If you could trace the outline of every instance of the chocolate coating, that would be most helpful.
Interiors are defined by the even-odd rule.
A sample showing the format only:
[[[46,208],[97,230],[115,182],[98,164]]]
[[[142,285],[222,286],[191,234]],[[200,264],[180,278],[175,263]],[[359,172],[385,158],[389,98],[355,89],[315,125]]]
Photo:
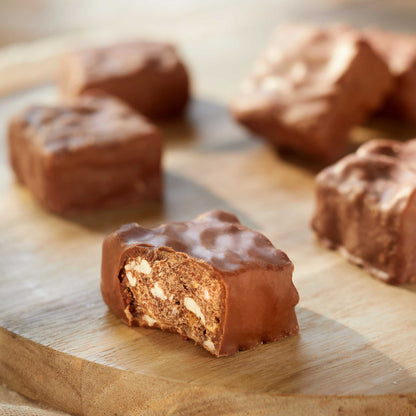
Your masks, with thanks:
[[[395,85],[393,91],[387,100],[383,109],[387,113],[399,118],[406,119],[412,122],[416,122],[416,36],[404,34],[387,32],[373,28],[364,31],[366,38],[375,50],[382,56],[395,80]]]
[[[128,257],[144,249],[154,252],[167,250],[177,252],[211,270],[216,279],[220,279],[225,286],[226,296],[222,338],[218,356],[229,355],[241,349],[250,349],[263,342],[273,341],[298,332],[298,326],[294,308],[300,298],[292,282],[293,265],[285,253],[276,249],[266,237],[243,226],[233,214],[216,210],[201,215],[192,221],[166,224],[148,230],[136,224],[127,224],[105,238],[103,245],[101,290],[104,300],[112,311],[126,323],[132,325],[136,324],[125,315],[126,301],[123,297],[120,285],[120,272]]]
[[[161,191],[161,174],[160,169],[161,147],[161,138],[158,129],[119,100],[99,94],[80,97],[67,105],[32,105],[11,119],[9,127],[9,149],[11,165],[19,181],[27,186],[44,207],[50,210],[61,213],[86,209],[106,207],[159,199]]]
[[[357,31],[346,26],[336,26],[324,28],[296,25],[288,25],[277,30],[269,46],[257,62],[251,75],[243,85],[240,96],[236,98],[231,107],[232,112],[237,121],[274,144],[319,159],[332,159],[344,151],[350,129],[362,121],[372,112],[379,107],[392,86],[392,79],[386,65]]]
[[[189,98],[189,77],[185,66],[175,49],[172,45],[160,42],[140,41],[115,44],[111,46],[75,52],[64,57],[61,64],[59,74],[59,84],[62,96],[71,98],[85,93],[92,89],[99,89],[117,97],[127,103],[141,113],[152,118],[168,117],[180,114],[184,110]]]
[[[416,140],[403,143],[390,140],[374,140],[361,146],[355,154],[347,156],[336,164],[322,171],[317,178],[317,204],[312,226],[318,237],[331,248],[338,248],[349,260],[364,267],[373,275],[386,282],[399,284],[416,281],[416,256],[414,255],[416,218]]]

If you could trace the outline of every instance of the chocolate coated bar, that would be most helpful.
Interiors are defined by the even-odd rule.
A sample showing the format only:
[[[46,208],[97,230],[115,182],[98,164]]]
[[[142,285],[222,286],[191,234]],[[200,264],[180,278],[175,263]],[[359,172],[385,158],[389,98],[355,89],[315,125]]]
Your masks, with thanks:
[[[383,58],[388,66],[391,73],[395,80],[395,85],[392,93],[388,98],[384,107],[385,112],[402,119],[406,119],[412,122],[416,122],[416,36],[383,31],[376,29],[369,29],[364,31],[366,38],[372,46]]]
[[[243,86],[240,96],[233,103],[231,107],[234,118],[250,130],[282,148],[288,148],[292,150],[317,159],[331,159],[340,155],[345,149],[350,129],[359,123],[380,106],[392,87],[392,78],[385,63],[373,50],[358,31],[345,26],[338,26],[323,28],[295,25],[281,27],[275,34],[269,46],[257,62],[251,75]]]
[[[182,113],[189,99],[189,78],[186,67],[173,46],[168,43],[144,41],[136,41],[116,44],[111,46],[85,50],[66,55],[62,60],[58,75],[60,89],[63,96],[71,98],[82,94],[92,89],[99,89],[117,97],[125,102],[142,114],[152,118],[158,118],[174,116]]]
[[[158,129],[126,105],[111,97],[99,95],[91,95],[75,99],[70,105],[37,105],[29,107],[11,119],[9,129],[9,150],[11,163],[18,180],[29,188],[33,194],[45,208],[58,213],[123,205],[132,203],[159,200],[162,186],[161,171],[161,137]]]
[[[222,211],[210,211],[191,221],[165,224],[149,230],[136,224],[128,224],[108,236],[103,245],[101,288],[104,300],[112,312],[130,326],[154,327],[177,333],[186,338],[190,338],[216,356],[230,355],[239,350],[250,349],[261,343],[274,341],[299,332],[294,308],[298,301],[298,294],[292,282],[293,265],[285,253],[275,248],[269,240],[261,234],[244,227],[233,214]]]
[[[399,284],[416,281],[416,258],[414,251],[416,240],[416,140],[403,143],[391,140],[374,140],[363,145],[356,153],[346,157],[334,165],[323,170],[317,177],[316,208],[312,226],[317,236],[330,248],[337,249],[351,261],[363,267],[376,277],[386,282]]]

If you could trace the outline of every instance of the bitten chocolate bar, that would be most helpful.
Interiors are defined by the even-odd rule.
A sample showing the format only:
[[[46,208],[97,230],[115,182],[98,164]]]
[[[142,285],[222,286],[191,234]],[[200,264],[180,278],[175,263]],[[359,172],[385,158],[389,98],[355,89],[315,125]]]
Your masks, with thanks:
[[[60,213],[64,213],[88,209],[95,209],[156,200],[160,199],[162,185],[161,172],[161,137],[158,129],[130,108],[116,99],[99,94],[81,97],[66,105],[37,105],[29,107],[11,119],[9,129],[9,150],[11,164],[19,182],[27,186],[33,194],[46,209]]]
[[[167,43],[144,41],[121,43],[106,47],[85,50],[68,54],[62,59],[58,74],[58,80],[62,96],[71,98],[82,94],[92,89],[99,89],[119,98],[142,114],[151,118],[160,118],[174,116],[182,113],[189,99],[190,84],[187,69],[173,46]]]
[[[241,92],[230,108],[236,120],[249,129],[281,148],[285,148],[318,159],[331,159],[340,155],[345,149],[350,129],[363,120],[382,105],[383,101],[392,88],[393,81],[386,64],[373,50],[357,30],[344,26],[336,26],[324,28],[296,25],[282,26],[275,34],[269,46],[257,62],[251,75],[242,86]]]
[[[177,333],[195,341],[215,356],[224,356],[232,354],[239,350],[248,350],[264,342],[271,342],[299,332],[294,306],[298,303],[298,294],[292,282],[293,265],[285,253],[275,248],[266,237],[243,226],[233,214],[222,211],[210,211],[191,221],[165,224],[149,230],[136,224],[128,224],[106,237],[103,244],[101,289],[104,300],[112,312],[130,326],[154,327]]]
[[[363,267],[376,277],[388,283],[400,284],[410,282],[416,282],[416,257],[414,253],[416,240],[416,139],[405,143],[389,140],[373,140],[361,146],[357,152],[346,157],[334,165],[325,169],[317,176],[316,209],[312,222],[312,226],[318,238],[330,248],[339,250],[347,259]]]

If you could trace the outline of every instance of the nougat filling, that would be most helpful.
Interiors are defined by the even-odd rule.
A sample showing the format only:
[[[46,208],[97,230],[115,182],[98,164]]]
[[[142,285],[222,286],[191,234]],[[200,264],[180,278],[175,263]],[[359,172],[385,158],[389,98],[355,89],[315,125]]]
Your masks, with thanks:
[[[126,315],[131,322],[141,326],[158,327],[164,330],[176,332],[185,337],[192,339],[203,346],[212,353],[218,352],[223,331],[225,308],[225,289],[221,280],[214,271],[203,263],[182,254],[168,251],[159,250],[127,258],[120,275],[122,291],[126,304]]]

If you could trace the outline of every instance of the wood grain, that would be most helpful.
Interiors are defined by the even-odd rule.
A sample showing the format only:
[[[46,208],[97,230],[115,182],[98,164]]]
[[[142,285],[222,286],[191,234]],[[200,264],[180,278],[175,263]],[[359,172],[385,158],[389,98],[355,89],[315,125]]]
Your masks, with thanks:
[[[241,7],[252,15],[246,21],[235,7],[226,6],[223,13],[231,28],[220,25],[223,31],[208,38],[201,48],[206,32],[196,30],[196,22],[175,31],[195,75],[194,86],[197,98],[191,105],[186,119],[164,124],[165,148],[164,162],[166,187],[164,204],[63,217],[44,212],[26,190],[16,185],[8,167],[3,134],[0,145],[0,379],[19,392],[74,414],[195,414],[198,410],[202,414],[275,414],[278,407],[283,415],[360,415],[416,415],[416,287],[389,287],[316,243],[309,229],[309,221],[312,213],[314,176],[319,167],[278,155],[275,151],[250,137],[231,121],[225,104],[272,28],[273,19],[266,13],[275,10],[271,2],[264,1],[262,13],[242,1]],[[247,225],[263,232],[280,248],[287,252],[295,265],[294,281],[302,297],[297,311],[301,329],[299,336],[217,360],[191,342],[157,330],[127,328],[108,312],[99,291],[101,243],[105,234],[126,222],[137,221],[146,226],[173,220],[185,220],[212,208],[231,210]],[[0,98],[0,124],[5,127],[8,116],[28,103],[56,101],[55,88],[45,85]],[[413,136],[414,130],[404,126],[380,122],[354,130],[353,137],[357,142],[396,131],[404,137]],[[207,24],[219,18],[219,13],[200,18]],[[13,73],[13,66],[4,65],[2,75]],[[245,48],[232,49],[237,39],[243,43]],[[328,12],[324,19],[336,18],[338,12]],[[0,91],[8,78],[3,76],[0,80]],[[239,16],[234,23],[232,11]],[[45,64],[50,74],[54,68]]]
[[[313,171],[280,158],[273,150],[248,138],[231,122],[224,107],[217,103],[197,101],[192,104],[188,121],[165,127],[165,146],[166,191],[164,205],[140,209],[134,208],[62,218],[42,211],[26,190],[17,186],[4,163],[1,168],[1,194],[2,220],[0,224],[1,270],[1,324],[6,339],[0,350],[1,369],[7,370],[6,381],[28,396],[40,398],[59,408],[79,414],[80,410],[71,408],[75,394],[86,394],[75,387],[86,363],[102,364],[99,373],[123,378],[126,371],[140,377],[142,386],[154,379],[166,382],[175,390],[177,384],[195,387],[198,391],[206,386],[225,393],[224,387],[238,395],[249,393],[269,394],[335,395],[414,394],[416,382],[416,359],[412,340],[416,339],[416,295],[409,289],[388,286],[371,278],[363,271],[347,263],[335,253],[326,250],[315,243],[308,224],[313,205]],[[244,223],[262,231],[279,247],[287,252],[295,264],[295,283],[301,295],[301,301],[297,310],[301,329],[300,335],[227,358],[215,359],[202,349],[173,335],[154,330],[127,328],[108,312],[99,293],[100,244],[106,233],[125,222],[138,221],[147,226],[164,221],[188,219],[210,208],[228,209],[238,214]],[[44,364],[39,383],[27,361],[8,357],[17,350],[9,341],[11,336],[8,331],[30,340],[30,351],[36,355],[41,345],[49,347],[54,358]],[[2,101],[3,116],[36,96],[45,101],[53,96],[53,88],[46,88]],[[56,368],[61,353],[67,354],[62,365],[68,367],[59,396],[53,391],[62,375]],[[83,412],[99,411],[95,401],[90,407],[81,408]],[[43,363],[33,357],[26,359],[41,367]],[[23,340],[15,337],[13,343]]]
[[[130,371],[122,371],[64,354],[40,345],[0,328],[0,341],[10,347],[6,358],[15,364],[10,367],[2,365],[2,377],[13,387],[32,398],[45,401],[54,406],[77,415],[126,415],[147,414],[156,415],[176,414],[185,416],[198,414],[204,416],[238,414],[250,415],[273,414],[279,409],[279,413],[286,416],[313,415],[332,415],[355,416],[359,415],[390,416],[415,416],[416,395],[353,396],[328,396],[282,395],[271,393],[242,393],[237,390],[227,390],[202,386],[198,386],[146,376]],[[27,377],[26,373],[29,366],[37,377]],[[39,384],[39,380],[47,379],[47,383]]]

